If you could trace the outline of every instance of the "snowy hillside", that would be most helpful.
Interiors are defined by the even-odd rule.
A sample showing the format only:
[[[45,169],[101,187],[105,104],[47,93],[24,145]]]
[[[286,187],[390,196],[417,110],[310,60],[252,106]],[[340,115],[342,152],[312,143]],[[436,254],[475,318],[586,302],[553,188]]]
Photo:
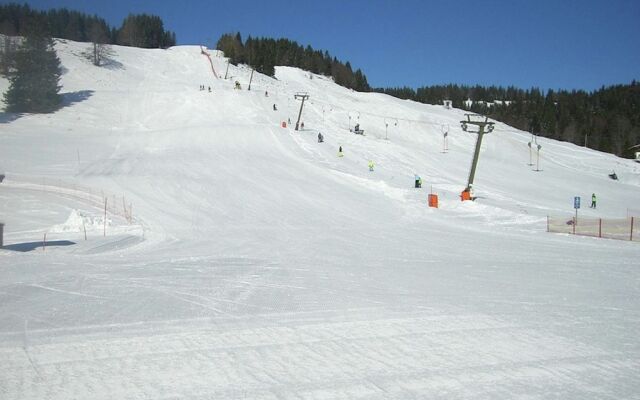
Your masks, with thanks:
[[[8,399],[129,398],[231,399],[586,398],[634,398],[640,389],[640,341],[640,244],[546,232],[547,215],[572,218],[574,196],[582,196],[581,217],[623,218],[640,210],[640,164],[569,144],[541,138],[540,171],[529,165],[529,135],[500,123],[484,139],[474,187],[477,201],[460,202],[459,194],[466,184],[477,135],[460,130],[465,111],[403,101],[381,94],[352,92],[321,76],[288,67],[277,67],[276,79],[254,74],[249,92],[250,69],[230,65],[227,80],[214,77],[209,61],[197,45],[151,50],[115,46],[111,62],[98,69],[82,56],[88,44],[60,41],[55,45],[65,70],[62,80],[65,106],[56,113],[43,115],[0,114],[0,172],[7,176],[0,186],[0,222],[5,223],[0,265],[0,397]],[[303,111],[304,131],[281,126],[283,121],[295,122],[300,104],[293,96],[300,91],[310,94]],[[223,55],[209,49],[215,73],[224,78],[227,62]],[[439,209],[426,206],[430,191],[439,195]],[[423,177],[423,189],[413,188],[414,173]],[[598,194],[598,208],[588,208],[592,192]],[[449,151],[443,153],[443,132],[448,129]],[[365,132],[364,136],[348,132],[357,122]],[[614,169],[620,180],[607,178]]]

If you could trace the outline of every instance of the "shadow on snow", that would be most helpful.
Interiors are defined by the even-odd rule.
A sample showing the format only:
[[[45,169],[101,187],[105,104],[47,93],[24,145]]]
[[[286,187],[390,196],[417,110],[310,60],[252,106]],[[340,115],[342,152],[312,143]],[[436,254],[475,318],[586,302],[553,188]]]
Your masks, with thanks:
[[[93,90],[80,90],[82,91],[70,92],[61,94],[62,100],[60,107],[57,111],[63,108],[68,107],[86,100],[92,96],[94,92]],[[0,124],[10,123],[24,116],[29,115],[46,114],[48,113],[22,113],[0,112]]]
[[[33,242],[19,243],[8,245],[2,247],[3,250],[7,250],[21,252],[28,252],[43,247],[43,241],[39,241],[37,242]],[[57,241],[50,241],[46,242],[46,247],[61,246],[69,246],[77,243],[71,241],[65,240],[59,240]]]
[[[61,108],[67,107],[72,105],[86,100],[92,96],[94,92],[93,90],[80,90],[82,91],[70,92],[61,94],[63,98]]]

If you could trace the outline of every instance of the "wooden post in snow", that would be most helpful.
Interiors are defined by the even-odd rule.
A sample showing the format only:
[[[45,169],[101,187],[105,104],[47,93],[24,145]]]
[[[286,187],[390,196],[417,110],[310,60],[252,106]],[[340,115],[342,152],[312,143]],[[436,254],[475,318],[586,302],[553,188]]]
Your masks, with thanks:
[[[103,230],[103,236],[106,237],[106,224],[107,206],[107,197],[105,197],[104,210]]]
[[[599,222],[599,238],[602,238],[602,220],[600,217]]]

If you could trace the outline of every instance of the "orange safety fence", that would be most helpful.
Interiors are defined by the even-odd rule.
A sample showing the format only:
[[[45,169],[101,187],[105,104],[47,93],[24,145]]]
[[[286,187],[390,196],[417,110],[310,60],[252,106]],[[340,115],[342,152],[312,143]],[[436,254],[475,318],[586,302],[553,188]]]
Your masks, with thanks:
[[[210,54],[206,51],[205,50],[203,46],[200,46],[201,50],[201,54],[205,55],[209,61],[212,71],[215,77],[218,78],[218,76],[214,68],[214,67]]]
[[[616,219],[600,218],[585,218],[572,216],[570,217],[547,217],[547,232],[572,234],[602,238],[636,241],[640,241],[640,235],[638,231],[638,218],[633,217]]]

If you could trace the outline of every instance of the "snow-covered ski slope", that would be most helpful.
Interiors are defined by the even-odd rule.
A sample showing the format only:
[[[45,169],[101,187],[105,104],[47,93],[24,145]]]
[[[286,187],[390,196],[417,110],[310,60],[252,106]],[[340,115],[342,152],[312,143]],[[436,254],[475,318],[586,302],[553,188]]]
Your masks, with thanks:
[[[80,55],[89,45],[59,41],[56,47],[65,70],[62,81],[66,107],[51,115],[0,116],[0,167],[7,177],[0,185],[0,221],[5,223],[5,248],[0,253],[0,399],[459,399],[640,399],[640,248],[638,243],[545,233],[546,215],[572,217],[573,196],[582,196],[581,216],[619,218],[640,207],[640,164],[565,143],[541,139],[540,173],[529,167],[528,134],[500,124],[484,140],[475,183],[477,202],[460,202],[458,196],[466,183],[476,136],[459,128],[465,112],[395,99],[381,94],[353,92],[296,68],[277,67],[277,80],[255,73],[250,92],[248,68],[229,66],[230,79],[214,79],[208,60],[195,45],[154,51],[115,46],[111,63],[98,69]],[[295,123],[300,103],[292,96],[307,91],[302,132],[280,127],[289,118]],[[216,72],[224,76],[227,59],[210,50]],[[431,189],[439,195],[440,209],[429,209],[426,200]],[[442,153],[442,126],[449,125],[449,152]],[[423,189],[413,189],[413,173],[423,176]],[[365,131],[365,137],[348,132],[357,121]],[[593,191],[598,195],[598,210],[587,208]],[[615,183],[606,176],[613,169],[621,179]],[[105,234],[104,196],[109,208]],[[323,132],[325,143],[317,143],[317,132]],[[49,245],[43,250],[41,242],[46,232]],[[237,79],[243,90],[232,89]],[[345,157],[336,157],[340,145]]]

